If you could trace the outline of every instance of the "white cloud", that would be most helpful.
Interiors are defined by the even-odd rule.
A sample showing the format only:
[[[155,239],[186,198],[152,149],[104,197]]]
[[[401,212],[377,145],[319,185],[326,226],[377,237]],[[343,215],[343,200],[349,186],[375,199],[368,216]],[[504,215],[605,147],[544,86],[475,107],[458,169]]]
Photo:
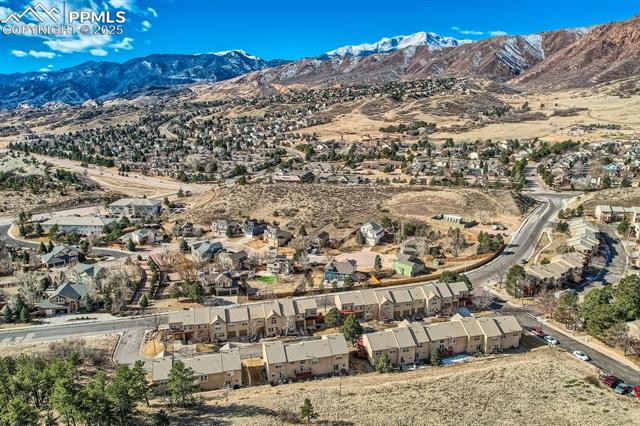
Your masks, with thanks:
[[[100,49],[110,44],[112,41],[111,37],[107,35],[93,35],[91,36],[81,36],[76,38],[60,39],[54,39],[45,41],[44,44],[53,50],[64,53],[70,53],[86,51],[90,49]]]
[[[109,3],[112,7],[132,11],[135,7],[135,0],[108,0]]]
[[[474,30],[461,30],[460,33],[466,35],[483,35],[484,33],[485,32]]]
[[[135,39],[129,37],[125,37],[124,39],[119,42],[111,44],[109,47],[113,48],[116,52],[120,50],[120,49],[125,50],[132,50],[133,48],[132,44],[131,44],[134,40]]]
[[[152,27],[152,25],[149,21],[145,20],[143,21],[142,22],[142,30],[140,30],[144,32],[148,31],[148,29]]]
[[[98,49],[92,49],[90,50],[90,54],[94,56],[99,56],[101,57],[109,55],[107,54],[109,53],[105,50],[101,48],[96,48]]]
[[[451,29],[452,30],[459,32],[460,34],[467,35],[482,35],[485,33],[482,31],[474,30],[460,29],[462,28],[456,26],[452,26]]]
[[[17,57],[23,57],[28,56],[28,53],[24,51],[15,49],[13,50],[11,50],[11,54]]]
[[[39,71],[42,72],[46,72],[44,73],[51,71],[47,68],[40,68]]]
[[[489,31],[489,34],[492,36],[503,36],[508,35],[508,33],[504,31],[500,30],[495,30],[493,31]]]
[[[29,50],[29,55],[36,58],[48,58],[50,59],[55,57],[57,55],[53,52],[41,51]]]
[[[158,17],[158,13],[157,12],[154,8],[150,7],[148,7],[147,10],[154,18],[156,18]]]

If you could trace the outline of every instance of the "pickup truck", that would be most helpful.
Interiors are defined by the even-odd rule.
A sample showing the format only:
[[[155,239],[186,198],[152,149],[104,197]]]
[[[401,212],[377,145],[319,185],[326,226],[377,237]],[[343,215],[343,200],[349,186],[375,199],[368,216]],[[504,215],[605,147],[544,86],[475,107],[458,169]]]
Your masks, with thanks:
[[[620,379],[615,376],[611,375],[608,375],[602,379],[602,384],[610,388],[614,388],[620,383]]]

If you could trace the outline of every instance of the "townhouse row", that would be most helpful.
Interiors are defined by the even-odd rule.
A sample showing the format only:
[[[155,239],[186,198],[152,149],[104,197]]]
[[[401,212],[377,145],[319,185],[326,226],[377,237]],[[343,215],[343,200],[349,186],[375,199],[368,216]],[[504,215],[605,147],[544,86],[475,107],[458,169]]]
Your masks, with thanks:
[[[318,313],[315,298],[303,298],[299,299],[286,299],[279,301],[273,301],[226,307],[211,307],[169,312],[169,331],[182,340],[207,341],[245,340],[255,337],[273,337],[298,331],[305,333],[314,329]]]
[[[353,314],[357,317],[366,321],[376,319],[380,320],[399,319],[419,315],[425,316],[446,315],[453,315],[459,307],[466,305],[470,297],[469,290],[464,282],[455,282],[451,283],[431,283],[402,288],[390,289],[369,289],[335,294],[335,304],[338,309]]]
[[[196,384],[201,391],[252,385],[244,379],[252,376],[249,370],[257,367],[262,378],[271,383],[289,379],[304,379],[312,377],[327,376],[350,371],[349,348],[343,334],[336,333],[309,340],[287,343],[277,341],[262,344],[262,355],[258,363],[243,363],[239,349],[230,344],[223,346],[219,353],[181,359],[185,366],[193,370]],[[456,314],[450,321],[427,324],[419,322],[412,323],[405,321],[398,327],[362,335],[362,345],[372,366],[384,352],[388,355],[393,365],[406,365],[428,360],[433,350],[437,349],[443,357],[465,353],[494,353],[519,346],[523,329],[513,316],[474,318]],[[152,361],[151,370],[154,392],[161,394],[165,392],[171,369],[175,361],[172,355],[157,358]],[[243,374],[244,367],[247,371]]]
[[[325,376],[349,371],[349,350],[344,335],[338,333],[323,336],[319,339],[310,340],[293,343],[271,342],[262,344],[262,368],[268,382],[274,383],[280,380],[308,378],[315,376]],[[226,344],[218,353],[181,359],[185,366],[193,370],[195,378],[195,385],[202,391],[226,388],[234,388],[251,385],[243,380],[241,355],[238,349]],[[171,369],[175,361],[174,357],[170,355],[154,359],[151,365],[152,381],[156,395],[165,393]]]
[[[450,321],[429,324],[405,322],[399,327],[377,332],[364,334],[362,338],[362,344],[366,351],[370,363],[374,366],[376,361],[383,353],[387,354],[393,365],[406,365],[429,360],[433,350],[437,349],[441,354],[448,356],[465,353],[493,353],[512,348],[518,348],[523,330],[519,323],[513,316],[479,318],[456,315]]]

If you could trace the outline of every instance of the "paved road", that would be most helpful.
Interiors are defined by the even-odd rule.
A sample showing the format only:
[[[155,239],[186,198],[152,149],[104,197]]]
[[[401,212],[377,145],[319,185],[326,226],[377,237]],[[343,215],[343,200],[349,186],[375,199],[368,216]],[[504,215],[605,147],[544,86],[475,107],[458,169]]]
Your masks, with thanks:
[[[500,311],[502,314],[516,316],[520,324],[524,327],[540,327],[544,332],[553,336],[561,343],[557,347],[571,353],[577,350],[585,353],[592,359],[591,363],[606,373],[616,375],[627,383],[635,385],[640,384],[640,371],[634,369],[589,347],[577,340],[567,335],[547,326],[535,318],[541,314],[527,307],[519,307],[505,304]]]
[[[0,225],[0,239],[4,240],[5,244],[12,247],[16,247],[38,249],[41,243],[30,242],[26,242],[21,240],[17,240],[12,237],[8,232],[11,225],[5,225]],[[130,254],[124,251],[101,248],[92,248],[91,251],[96,254],[105,256],[110,257],[119,258],[123,258],[129,256]]]
[[[477,289],[482,284],[499,281],[502,275],[506,273],[511,266],[519,264],[522,259],[529,260],[535,250],[538,240],[544,229],[549,226],[549,222],[554,219],[559,211],[566,207],[568,201],[574,195],[565,193],[538,192],[544,190],[539,184],[534,167],[530,165],[527,169],[527,183],[529,191],[528,195],[539,201],[540,205],[533,210],[522,224],[519,230],[514,234],[503,252],[493,261],[484,266],[469,272],[466,274]]]
[[[52,325],[0,331],[0,345],[17,342],[42,341],[114,333],[123,333],[114,358],[119,363],[132,363],[137,359],[145,330],[153,328],[155,320],[149,317],[139,317],[95,322]],[[498,279],[502,273],[522,259],[528,259],[534,250],[541,232],[556,215],[559,210],[565,207],[570,195],[543,192],[534,174],[529,167],[527,181],[531,196],[541,203],[527,218],[513,237],[504,253],[490,263],[481,268],[467,273],[476,287]],[[561,343],[559,347],[569,351],[580,350],[592,357],[594,365],[605,371],[614,373],[624,380],[634,384],[640,383],[640,376],[638,372],[615,360],[590,349],[583,344],[563,334],[559,339]],[[535,317],[537,313],[509,305],[501,306],[501,313],[516,315],[523,326],[539,326],[550,334],[558,336],[559,333],[538,322]],[[319,307],[333,307],[333,295],[326,294],[315,297]],[[157,316],[160,324],[166,324],[167,314]],[[245,348],[249,355],[257,350],[252,346]]]

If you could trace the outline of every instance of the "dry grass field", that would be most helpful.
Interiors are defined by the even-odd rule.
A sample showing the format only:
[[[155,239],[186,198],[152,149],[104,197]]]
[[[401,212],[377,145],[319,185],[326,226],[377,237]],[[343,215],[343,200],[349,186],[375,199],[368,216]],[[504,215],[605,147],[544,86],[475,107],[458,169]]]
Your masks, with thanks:
[[[640,188],[616,188],[610,189],[579,194],[569,207],[573,208],[579,206],[577,205],[582,204],[587,212],[593,212],[596,206],[600,204],[613,205],[627,207],[640,206]]]
[[[553,142],[565,140],[569,138],[592,141],[601,140],[605,138],[627,137],[640,135],[640,96],[619,96],[618,85],[614,83],[600,88],[543,93],[525,93],[497,95],[501,102],[519,109],[526,101],[533,112],[543,112],[548,119],[510,123],[496,123],[462,132],[439,131],[431,135],[430,140],[443,140],[450,138],[457,140],[469,140],[486,139],[499,140],[513,138],[525,139],[538,137]],[[428,105],[423,102],[404,103],[397,106],[390,105],[384,113],[374,114],[366,104],[354,105],[351,112],[335,115],[330,123],[312,127],[306,130],[317,133],[321,139],[343,139],[347,141],[357,141],[367,137],[379,138],[386,136],[379,131],[380,127],[420,120],[437,123],[438,128],[445,129],[453,125],[463,125],[468,122],[467,114],[460,107],[455,105],[447,110],[446,106],[453,102],[442,96],[436,96]],[[618,130],[599,129],[582,134],[572,133],[573,126],[590,124],[618,124],[623,127]],[[570,116],[553,115],[555,111],[565,110],[570,108],[585,108]]]
[[[629,397],[621,397],[597,384],[597,372],[591,365],[572,359],[568,353],[544,347],[529,353],[453,366],[382,375],[376,373],[271,387],[267,386],[228,392],[216,391],[202,394],[205,403],[196,414],[174,413],[185,424],[282,425],[293,414],[297,415],[305,397],[310,398],[318,415],[317,423],[351,425],[578,425],[627,425],[640,424],[639,402]]]
[[[276,221],[283,227],[297,233],[299,227],[304,224],[308,232],[323,228],[332,234],[333,238],[346,234],[367,221],[380,221],[384,216],[425,221],[435,214],[442,213],[459,214],[471,219],[478,211],[485,211],[509,224],[517,223],[521,216],[518,206],[509,191],[494,191],[484,192],[472,189],[446,189],[415,187],[377,186],[348,186],[313,184],[258,184],[230,187],[220,187],[201,195],[194,202],[197,206],[184,215],[184,219],[207,225],[215,218],[230,218],[238,220],[249,217],[271,222]]]
[[[51,344],[63,343],[69,341],[61,340],[52,340],[45,342],[36,342],[14,343],[0,346],[0,356],[37,355],[41,355],[49,353],[51,349]],[[97,351],[106,358],[110,358],[112,352],[118,340],[118,336],[114,334],[110,335],[98,336],[92,336],[78,339],[78,343],[88,350]],[[79,343],[83,341],[85,343]]]

